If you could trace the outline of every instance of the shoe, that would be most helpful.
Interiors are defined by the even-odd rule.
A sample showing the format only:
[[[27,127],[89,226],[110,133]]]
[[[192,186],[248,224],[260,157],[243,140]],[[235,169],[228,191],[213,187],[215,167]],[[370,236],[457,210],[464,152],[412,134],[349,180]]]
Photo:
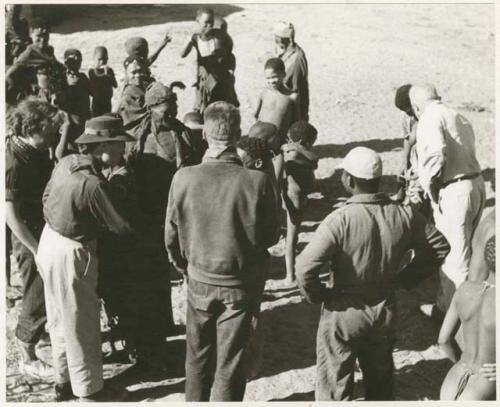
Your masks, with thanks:
[[[127,398],[128,394],[127,390],[121,388],[119,389],[111,387],[105,387],[97,392],[91,395],[84,397],[80,397],[78,401],[81,402],[116,402],[123,401]]]
[[[19,361],[19,369],[20,373],[24,375],[28,375],[40,379],[47,379],[52,380],[54,375],[53,368],[44,362],[40,360],[36,360],[28,362]]]
[[[72,391],[71,384],[72,383],[68,382],[67,383],[57,384],[56,383],[54,387],[55,401],[57,402],[61,402],[68,401],[72,400],[76,398]]]
[[[440,323],[444,320],[444,313],[438,308],[436,304],[422,304],[419,308],[421,313],[427,317],[432,319]]]

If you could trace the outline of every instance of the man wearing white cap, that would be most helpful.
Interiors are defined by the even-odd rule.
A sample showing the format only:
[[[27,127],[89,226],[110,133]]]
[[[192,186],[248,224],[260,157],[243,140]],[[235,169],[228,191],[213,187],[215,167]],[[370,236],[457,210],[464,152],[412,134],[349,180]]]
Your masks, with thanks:
[[[449,246],[443,236],[414,209],[391,200],[387,194],[378,192],[382,170],[382,163],[378,153],[363,147],[359,147],[350,151],[343,161],[342,183],[347,191],[353,195],[343,207],[333,212],[321,223],[309,244],[298,258],[296,267],[299,288],[309,302],[323,304],[317,335],[317,378],[315,399],[319,401],[334,400],[351,400],[353,395],[355,362],[357,358],[363,374],[366,400],[394,400],[392,355],[395,339],[395,310],[394,289],[398,287],[411,288],[432,272],[437,270],[449,250]],[[328,287],[321,282],[319,275],[324,266],[330,263],[330,283]],[[415,257],[402,271],[398,272],[402,260],[409,249],[415,250]]]
[[[295,30],[292,23],[281,21],[275,25],[274,29],[275,43],[276,46],[275,51],[278,57],[284,61],[286,73],[283,83],[290,89],[298,93],[298,104],[300,112],[299,120],[309,121],[309,97],[308,74],[308,63],[304,52],[300,46],[295,42]]]

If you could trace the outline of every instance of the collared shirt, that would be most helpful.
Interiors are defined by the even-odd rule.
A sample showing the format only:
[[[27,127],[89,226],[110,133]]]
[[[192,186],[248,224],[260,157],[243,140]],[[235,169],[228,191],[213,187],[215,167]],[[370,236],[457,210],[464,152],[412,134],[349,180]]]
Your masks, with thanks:
[[[39,151],[15,135],[7,137],[6,141],[5,164],[5,199],[18,205],[21,218],[28,226],[33,233],[40,234],[44,222],[43,217],[42,196],[46,185],[50,178],[54,163],[50,160],[48,151]]]
[[[408,206],[404,206],[393,201],[384,193],[355,195],[347,201],[345,206],[329,214],[318,228],[309,244],[297,259],[297,276],[300,290],[310,302],[320,302],[327,299],[328,291],[320,282],[319,273],[323,266],[330,263],[330,273],[334,288],[347,289],[355,289],[359,294],[377,292],[384,295],[390,292],[404,255],[411,249],[415,249],[417,255],[404,274],[402,285],[409,286],[425,272],[435,271],[448,252],[448,245],[444,237],[415,210]]]
[[[461,176],[474,174],[481,171],[475,155],[475,136],[471,125],[465,117],[438,101],[432,101],[425,109],[418,122],[417,131],[418,174],[422,187],[430,195],[430,186],[435,178],[444,183]]]
[[[43,207],[45,219],[48,224],[53,230],[66,237],[78,241],[87,241],[95,239],[100,233],[106,230],[118,234],[130,233],[131,229],[128,223],[116,209],[111,200],[106,181],[100,175],[95,163],[90,157],[73,154],[63,158],[55,168],[43,196]]]

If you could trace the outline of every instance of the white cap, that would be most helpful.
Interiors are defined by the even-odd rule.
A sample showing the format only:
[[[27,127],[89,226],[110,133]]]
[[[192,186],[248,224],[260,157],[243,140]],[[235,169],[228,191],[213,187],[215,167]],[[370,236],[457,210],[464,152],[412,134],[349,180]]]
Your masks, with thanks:
[[[374,151],[365,147],[356,147],[349,152],[344,159],[339,167],[343,169],[354,177],[360,178],[368,180],[381,177],[382,175],[382,161],[379,155]]]
[[[293,38],[294,34],[294,27],[292,23],[288,22],[280,21],[274,27],[273,31],[274,35],[275,35],[282,38]]]

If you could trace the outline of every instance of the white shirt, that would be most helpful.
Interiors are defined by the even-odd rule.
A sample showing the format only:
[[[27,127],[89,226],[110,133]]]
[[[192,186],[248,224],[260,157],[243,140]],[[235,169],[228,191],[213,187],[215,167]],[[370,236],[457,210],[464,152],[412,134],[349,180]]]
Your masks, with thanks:
[[[418,160],[418,174],[420,182],[425,191],[430,195],[430,184],[435,177],[444,183],[461,176],[474,174],[481,171],[475,155],[475,137],[471,124],[460,114],[436,100],[427,105],[418,122],[416,140]]]

